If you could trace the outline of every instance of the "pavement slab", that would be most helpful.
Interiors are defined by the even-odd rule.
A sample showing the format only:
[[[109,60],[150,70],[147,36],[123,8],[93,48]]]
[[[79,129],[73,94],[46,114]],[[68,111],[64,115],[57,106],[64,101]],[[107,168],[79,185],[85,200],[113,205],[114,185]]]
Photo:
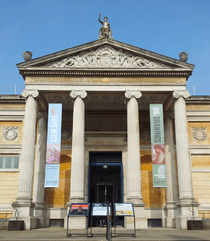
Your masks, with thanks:
[[[0,230],[0,241],[13,240],[19,240],[23,241],[30,240],[35,241],[37,240],[42,241],[69,240],[77,240],[84,241],[82,240],[104,241],[106,240],[105,233],[106,232],[105,228],[93,228],[93,237],[86,237],[86,230],[70,230],[71,233],[80,233],[67,238],[67,231],[62,228],[54,227],[49,228],[36,229],[30,230],[14,231]],[[112,237],[112,241],[125,240],[147,240],[145,241],[154,240],[186,240],[184,241],[191,240],[210,240],[210,230],[181,230],[165,228],[150,228],[146,230],[136,230],[136,238],[132,237],[133,230],[126,230],[122,228],[117,230],[117,237]]]

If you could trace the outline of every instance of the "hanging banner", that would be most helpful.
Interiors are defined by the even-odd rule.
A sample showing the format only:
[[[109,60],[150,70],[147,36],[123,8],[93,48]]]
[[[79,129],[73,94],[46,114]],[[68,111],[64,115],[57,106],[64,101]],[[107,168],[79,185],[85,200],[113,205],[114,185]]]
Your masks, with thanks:
[[[48,123],[47,144],[46,160],[45,179],[45,187],[59,187],[59,181],[60,161],[60,155],[61,137],[61,133],[62,113],[62,104],[49,104],[48,111]]]
[[[151,141],[152,161],[153,184],[153,187],[167,187],[166,178],[165,154],[164,139],[163,115],[163,108],[162,104],[150,104],[150,123]]]

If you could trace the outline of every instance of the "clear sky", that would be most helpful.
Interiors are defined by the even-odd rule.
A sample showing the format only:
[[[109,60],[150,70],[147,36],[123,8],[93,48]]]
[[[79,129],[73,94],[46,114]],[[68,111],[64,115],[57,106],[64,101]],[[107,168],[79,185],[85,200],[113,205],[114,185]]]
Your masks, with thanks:
[[[99,12],[103,17],[107,15],[114,39],[119,41],[177,59],[179,59],[179,52],[188,52],[188,62],[195,65],[193,74],[188,80],[188,86],[210,86],[210,76],[209,72],[210,68],[210,0],[102,0],[0,0],[0,85],[24,85],[24,80],[19,74],[16,64],[24,61],[23,58],[23,52],[27,50],[33,52],[33,58],[39,57],[82,44],[93,41],[98,39],[99,31],[101,25],[98,21]]]

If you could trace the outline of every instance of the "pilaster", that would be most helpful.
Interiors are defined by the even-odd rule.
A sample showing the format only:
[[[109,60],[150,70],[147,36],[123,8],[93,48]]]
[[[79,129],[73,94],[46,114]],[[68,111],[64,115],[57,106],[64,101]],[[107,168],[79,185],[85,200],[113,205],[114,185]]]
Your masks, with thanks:
[[[166,170],[166,177],[167,181],[166,196],[166,204],[165,209],[166,213],[166,217],[164,221],[164,225],[165,227],[169,227],[171,228],[176,226],[175,222],[175,218],[177,213],[176,203],[178,198],[177,191],[176,169],[175,165],[174,150],[173,127],[173,120],[170,115],[166,112],[164,121],[165,125],[165,131],[164,129],[165,134],[165,150]]]
[[[38,112],[38,132],[36,150],[35,172],[34,180],[33,197],[33,202],[35,203],[34,216],[35,218],[39,220],[39,227],[43,228],[43,227],[48,226],[50,226],[45,224],[49,223],[49,219],[45,219],[45,201],[44,203],[45,189],[44,185],[45,177],[46,153],[47,135],[47,122],[46,124],[47,113],[44,113]]]

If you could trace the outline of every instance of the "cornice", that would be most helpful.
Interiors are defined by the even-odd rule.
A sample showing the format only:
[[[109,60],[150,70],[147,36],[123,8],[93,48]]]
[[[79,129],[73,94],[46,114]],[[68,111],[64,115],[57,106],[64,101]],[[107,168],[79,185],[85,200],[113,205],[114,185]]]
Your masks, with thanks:
[[[94,77],[95,76],[116,76],[120,77],[122,76],[135,77],[133,76],[151,77],[156,76],[163,77],[167,76],[174,77],[178,76],[179,77],[184,77],[188,78],[192,73],[192,71],[190,70],[181,69],[175,70],[170,70],[166,69],[162,70],[155,69],[151,70],[145,69],[138,70],[128,69],[124,70],[114,69],[93,69],[89,70],[85,69],[54,69],[47,69],[49,68],[39,70],[30,68],[25,70],[20,70],[20,74],[25,78],[27,76],[37,76],[41,75],[41,76],[45,75],[52,76],[90,76]]]
[[[5,103],[14,104],[25,104],[26,100],[26,98],[20,95],[16,96],[19,98],[13,98],[9,99],[7,98],[11,96],[7,96],[5,99],[4,96],[0,96],[0,104],[7,104]]]

